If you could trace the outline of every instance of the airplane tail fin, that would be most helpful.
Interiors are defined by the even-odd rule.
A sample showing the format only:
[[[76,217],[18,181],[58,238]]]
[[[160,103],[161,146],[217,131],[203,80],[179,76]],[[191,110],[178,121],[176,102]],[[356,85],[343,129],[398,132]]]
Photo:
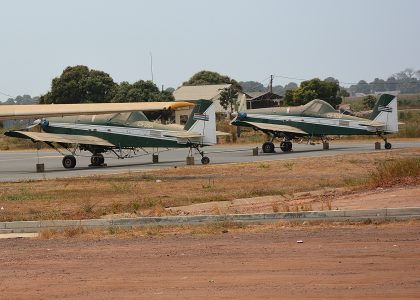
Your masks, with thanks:
[[[216,134],[216,124],[215,109],[213,101],[207,100],[201,99],[203,100],[198,100],[191,113],[186,124],[183,129],[189,132],[193,132],[202,134],[202,145],[212,145],[217,143]]]
[[[387,133],[394,133],[398,132],[398,120],[397,101],[397,97],[393,95],[387,94],[382,94],[378,100],[375,105],[372,113],[370,117],[370,120],[381,122],[385,124],[384,131]]]

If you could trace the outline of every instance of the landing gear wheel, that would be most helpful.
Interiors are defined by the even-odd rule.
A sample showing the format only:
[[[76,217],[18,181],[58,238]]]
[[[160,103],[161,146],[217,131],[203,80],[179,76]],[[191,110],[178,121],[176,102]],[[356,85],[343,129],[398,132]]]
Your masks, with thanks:
[[[75,167],[76,165],[76,158],[72,155],[66,155],[63,159],[62,161],[63,167],[67,169],[71,169]]]
[[[262,145],[262,149],[264,153],[274,153],[275,151],[275,147],[273,143],[271,142],[266,142]]]
[[[388,142],[385,142],[385,149],[389,149],[388,150],[392,148],[392,144]]]
[[[102,154],[96,154],[91,156],[91,164],[94,166],[99,166],[103,164],[104,162],[104,158]]]
[[[210,159],[208,157],[204,156],[203,156],[201,160],[201,162],[204,166],[205,165],[210,163]]]
[[[290,152],[292,149],[292,142],[288,141],[283,141],[280,143],[280,147],[283,152]]]

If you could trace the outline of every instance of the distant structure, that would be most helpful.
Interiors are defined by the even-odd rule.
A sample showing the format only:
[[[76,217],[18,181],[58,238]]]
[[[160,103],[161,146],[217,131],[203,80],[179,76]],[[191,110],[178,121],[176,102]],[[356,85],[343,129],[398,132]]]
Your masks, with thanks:
[[[246,93],[247,98],[246,101],[246,109],[255,109],[259,108],[276,107],[283,106],[284,102],[283,97],[277,94],[268,91],[266,92],[250,92]]]
[[[226,111],[220,104],[220,93],[225,89],[231,87],[231,84],[219,84],[215,85],[210,85],[188,86],[182,86],[175,90],[173,94],[175,101],[185,101],[189,102],[194,103],[200,99],[211,100],[215,103],[215,107],[216,113],[226,113]],[[175,110],[175,122],[178,124],[185,124],[192,109],[186,109],[182,110]],[[246,95],[240,91],[238,94],[238,110],[242,110],[246,109]]]

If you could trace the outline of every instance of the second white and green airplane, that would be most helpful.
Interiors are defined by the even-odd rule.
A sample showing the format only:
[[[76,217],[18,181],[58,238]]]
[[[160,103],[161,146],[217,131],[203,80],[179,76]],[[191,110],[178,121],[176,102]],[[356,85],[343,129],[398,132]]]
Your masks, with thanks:
[[[340,113],[325,101],[316,99],[311,101],[305,105],[293,107],[281,107],[253,109],[238,113],[231,123],[232,125],[244,127],[250,127],[256,130],[264,132],[270,139],[261,146],[264,153],[271,153],[275,152],[274,139],[280,139],[280,149],[284,152],[288,152],[292,150],[292,141],[298,141],[306,138],[310,143],[315,139],[320,139],[324,142],[328,141],[329,136],[360,135],[376,135],[385,140],[385,149],[391,149],[392,145],[388,141],[386,135],[398,132],[398,124],[397,97],[389,94],[382,94],[376,103],[369,119],[366,119]]]

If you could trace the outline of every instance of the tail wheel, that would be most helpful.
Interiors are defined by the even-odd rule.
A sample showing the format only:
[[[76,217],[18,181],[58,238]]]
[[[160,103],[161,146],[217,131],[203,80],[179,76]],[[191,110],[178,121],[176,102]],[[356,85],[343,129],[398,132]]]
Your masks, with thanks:
[[[104,158],[102,154],[96,154],[91,156],[91,164],[94,166],[99,166],[103,164],[104,162]]]
[[[385,149],[389,149],[388,150],[392,148],[392,144],[388,142],[386,142],[385,145]]]
[[[210,159],[208,157],[204,156],[203,156],[201,160],[201,162],[204,166],[205,165],[210,163]]]
[[[290,152],[292,149],[292,142],[288,141],[283,141],[280,143],[280,147],[283,152]]]
[[[264,153],[274,153],[275,151],[275,147],[273,143],[271,142],[266,142],[262,145],[262,149]]]
[[[67,169],[71,169],[75,167],[76,165],[76,158],[72,155],[66,155],[63,159],[62,161],[63,167]]]

